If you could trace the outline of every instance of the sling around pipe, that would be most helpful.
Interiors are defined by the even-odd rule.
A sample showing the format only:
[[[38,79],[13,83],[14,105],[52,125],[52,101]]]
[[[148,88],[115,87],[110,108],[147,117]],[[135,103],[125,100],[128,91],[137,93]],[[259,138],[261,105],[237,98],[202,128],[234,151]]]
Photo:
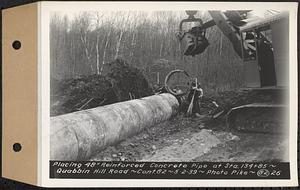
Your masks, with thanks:
[[[132,100],[86,110],[76,112],[50,118],[50,160],[67,160],[71,161],[76,160],[87,160],[89,157],[110,145],[112,145],[136,134],[145,128],[152,126],[165,121],[169,119],[177,113],[179,104],[175,96],[167,93],[155,95],[139,99]]]

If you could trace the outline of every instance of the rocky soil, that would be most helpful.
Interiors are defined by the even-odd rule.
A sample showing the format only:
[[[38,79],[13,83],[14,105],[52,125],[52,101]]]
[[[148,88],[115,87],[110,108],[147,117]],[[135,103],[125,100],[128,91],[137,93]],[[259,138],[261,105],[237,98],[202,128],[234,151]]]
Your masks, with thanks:
[[[148,128],[141,133],[118,144],[107,148],[91,158],[91,160],[122,161],[210,161],[222,161],[226,162],[243,161],[247,162],[262,161],[287,161],[288,139],[283,135],[277,134],[244,133],[226,129],[225,123],[221,122],[207,122],[206,118],[189,118],[179,115],[171,120],[153,127]]]

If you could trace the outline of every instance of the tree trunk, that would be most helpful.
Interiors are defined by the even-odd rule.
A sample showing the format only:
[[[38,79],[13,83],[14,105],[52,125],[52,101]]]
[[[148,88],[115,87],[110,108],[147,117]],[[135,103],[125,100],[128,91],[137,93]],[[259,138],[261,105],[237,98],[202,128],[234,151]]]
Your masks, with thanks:
[[[122,30],[119,37],[118,41],[116,45],[116,51],[115,58],[116,60],[119,56],[120,48],[123,35],[124,31]]]
[[[161,59],[162,55],[163,45],[163,40],[161,43],[159,56]]]
[[[97,34],[96,45],[96,61],[97,75],[101,74],[100,73],[100,69],[99,56],[99,34]]]
[[[89,65],[90,63],[90,55],[87,44],[87,33],[85,32],[82,33],[81,31],[81,35],[80,35],[82,43],[84,47],[84,51],[88,62]]]
[[[132,59],[133,57],[136,44],[135,39],[135,33],[133,30],[133,34],[131,43],[130,58],[130,62],[132,62]]]
[[[223,40],[222,37],[223,34],[220,34],[220,49],[219,47],[220,51],[219,49],[220,53],[221,54],[219,54],[221,58],[222,52],[222,44],[223,46],[222,41]]]
[[[108,44],[110,39],[108,38],[110,38],[111,30],[110,30],[106,38],[106,40],[103,52],[102,66],[101,66],[99,74],[101,75],[102,73],[105,62],[106,56],[106,52]]]

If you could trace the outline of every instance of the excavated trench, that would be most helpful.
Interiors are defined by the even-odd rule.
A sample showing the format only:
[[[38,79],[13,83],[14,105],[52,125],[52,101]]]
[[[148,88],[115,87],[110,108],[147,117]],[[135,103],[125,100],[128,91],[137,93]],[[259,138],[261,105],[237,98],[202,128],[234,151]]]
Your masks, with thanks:
[[[186,117],[182,114],[179,114],[169,120],[149,128],[146,128],[136,135],[125,139],[117,144],[107,147],[98,151],[90,157],[91,160],[136,161],[250,161],[288,161],[288,139],[284,134],[253,133],[239,132],[227,129],[224,113],[218,119],[213,119],[207,116],[212,110],[212,101],[217,102],[220,109],[226,113],[233,107],[254,103],[276,103],[281,102],[282,96],[272,91],[229,91],[225,92],[212,94],[206,94],[201,101],[201,117]],[[55,116],[124,101],[149,96],[153,94],[152,89],[141,72],[135,68],[130,66],[125,61],[117,60],[107,65],[107,75],[103,76],[94,75],[87,77],[81,77],[64,81],[59,84],[51,83],[51,116]],[[268,120],[274,121],[276,126],[276,118],[265,118]]]

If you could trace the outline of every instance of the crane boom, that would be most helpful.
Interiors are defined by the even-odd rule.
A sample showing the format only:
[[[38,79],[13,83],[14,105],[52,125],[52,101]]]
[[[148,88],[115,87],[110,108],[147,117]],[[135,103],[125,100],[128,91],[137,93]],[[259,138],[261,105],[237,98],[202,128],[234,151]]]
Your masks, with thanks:
[[[208,11],[215,23],[226,37],[230,40],[236,53],[242,58],[242,40],[238,31],[233,25],[231,25],[230,21],[226,20],[226,18],[225,14],[220,11]]]

